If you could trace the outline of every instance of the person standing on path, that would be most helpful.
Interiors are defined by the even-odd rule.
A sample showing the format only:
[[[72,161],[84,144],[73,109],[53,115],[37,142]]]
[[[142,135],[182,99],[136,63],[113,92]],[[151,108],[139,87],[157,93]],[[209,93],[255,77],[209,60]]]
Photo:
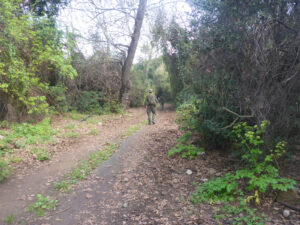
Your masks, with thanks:
[[[156,97],[152,92],[153,92],[152,89],[149,89],[149,94],[150,95],[146,96],[145,106],[146,104],[148,119],[148,124],[151,125],[151,121],[153,125],[154,124],[155,124],[156,109],[156,105],[158,102],[157,98]],[[151,112],[152,114],[152,121],[151,119]]]
[[[163,95],[162,95],[158,97],[158,100],[161,106],[161,110],[164,110],[164,107],[165,99]]]

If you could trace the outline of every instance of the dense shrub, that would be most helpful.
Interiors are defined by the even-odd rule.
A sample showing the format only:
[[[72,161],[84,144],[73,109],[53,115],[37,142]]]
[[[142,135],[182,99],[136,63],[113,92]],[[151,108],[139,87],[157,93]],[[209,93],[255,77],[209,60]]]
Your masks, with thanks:
[[[196,98],[195,94],[192,99],[181,104],[177,109],[177,120],[183,130],[190,131],[198,133],[203,145],[210,148],[217,147],[226,147],[227,144],[230,144],[230,138],[231,130],[223,129],[233,116],[226,114],[213,105],[209,105],[205,102]]]
[[[67,90],[67,87],[63,87],[62,85],[56,85],[58,86],[53,86],[49,87],[49,95],[47,100],[51,106],[55,107],[55,111],[56,110],[59,112],[66,112],[70,109],[70,105],[67,98],[66,94]]]
[[[0,23],[1,28],[0,37],[0,98],[4,109],[1,113],[0,117],[10,119],[8,105],[13,109],[20,118],[20,113],[44,113],[48,111],[49,104],[46,100],[46,96],[48,92],[49,84],[53,76],[62,77],[74,77],[76,72],[70,64],[69,60],[63,51],[62,33],[56,29],[55,24],[52,20],[45,17],[37,17],[29,13],[25,15],[20,6],[23,1],[17,0],[1,1],[0,14],[1,14]]]
[[[227,209],[222,212],[228,215],[233,214],[232,207],[236,208],[240,208],[244,209],[238,212],[244,211],[253,218],[254,215],[245,204],[249,203],[253,203],[260,207],[262,201],[268,194],[280,191],[286,191],[294,188],[296,182],[291,179],[280,177],[276,163],[278,159],[285,154],[285,142],[279,142],[270,150],[268,154],[264,154],[263,147],[264,143],[263,138],[268,122],[264,121],[258,126],[249,126],[246,122],[235,125],[232,137],[234,142],[241,153],[240,155],[244,167],[231,173],[227,173],[223,176],[212,179],[202,184],[200,184],[198,189],[193,195],[191,199],[196,205],[204,201],[207,201],[211,203],[220,202],[233,202],[239,199],[240,201],[231,205],[227,203]]]
[[[93,91],[83,91],[81,94],[77,108],[79,111],[84,112],[100,112],[100,106],[99,102],[102,98],[100,93]]]
[[[164,59],[171,77],[171,84],[173,93],[183,103],[181,99],[187,88],[191,88],[200,101],[196,106],[199,111],[195,116],[199,120],[197,130],[202,133],[207,133],[206,144],[218,145],[223,142],[228,140],[228,136],[224,128],[231,129],[234,122],[242,118],[253,124],[259,124],[264,120],[268,119],[271,123],[265,136],[267,146],[274,144],[274,140],[283,139],[291,141],[296,140],[300,130],[299,123],[299,100],[300,78],[299,73],[300,59],[299,48],[295,47],[299,45],[300,39],[298,34],[300,29],[300,4],[292,0],[250,1],[239,1],[231,0],[219,1],[215,0],[211,1],[196,0],[190,2],[192,8],[190,29],[183,29],[173,21],[162,37],[162,46],[164,50]]]

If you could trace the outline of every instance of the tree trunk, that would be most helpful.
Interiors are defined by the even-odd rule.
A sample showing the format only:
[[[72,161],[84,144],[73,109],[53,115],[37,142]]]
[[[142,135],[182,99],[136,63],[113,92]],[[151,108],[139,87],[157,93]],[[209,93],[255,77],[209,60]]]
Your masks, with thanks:
[[[128,107],[130,102],[129,97],[129,92],[131,87],[130,76],[130,72],[135,54],[140,35],[140,33],[143,21],[147,3],[147,0],[140,0],[138,9],[137,14],[135,20],[134,31],[131,38],[131,42],[129,47],[128,49],[128,53],[125,61],[122,67],[122,71],[120,97],[119,97],[122,104],[124,108]]]

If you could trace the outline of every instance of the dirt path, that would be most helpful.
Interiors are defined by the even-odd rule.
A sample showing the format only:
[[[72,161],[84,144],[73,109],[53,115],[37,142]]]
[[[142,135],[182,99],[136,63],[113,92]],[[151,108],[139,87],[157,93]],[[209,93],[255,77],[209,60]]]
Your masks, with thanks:
[[[70,194],[60,194],[59,199],[60,205],[53,215],[49,215],[43,218],[37,219],[33,217],[27,219],[28,224],[95,224],[128,224],[137,224],[129,222],[135,217],[127,218],[126,213],[128,210],[132,212],[131,207],[140,210],[141,205],[137,205],[130,201],[137,200],[134,196],[137,196],[143,193],[136,193],[140,190],[130,190],[129,186],[138,187],[141,185],[149,185],[145,182],[149,182],[155,185],[155,181],[154,177],[148,181],[145,176],[143,180],[139,176],[142,174],[136,174],[136,169],[140,166],[145,164],[149,169],[148,160],[149,156],[149,150],[154,150],[162,154],[176,143],[179,132],[174,120],[175,118],[175,112],[167,110],[158,113],[157,124],[153,126],[147,126],[143,128],[137,133],[123,142],[118,151],[108,160],[99,166],[92,176],[87,181],[83,182]],[[143,206],[145,210],[148,207]],[[153,166],[149,168],[155,169]]]
[[[14,176],[11,177],[0,185],[0,224],[7,215],[12,214],[17,216],[24,211],[24,208],[30,204],[37,194],[42,193],[52,194],[55,192],[50,184],[54,181],[58,180],[70,171],[74,166],[79,161],[87,158],[90,153],[101,148],[102,146],[119,138],[122,133],[131,126],[143,121],[146,119],[145,110],[141,108],[139,109],[131,109],[129,115],[120,116],[109,121],[100,127],[100,133],[96,136],[87,136],[77,139],[70,144],[63,141],[55,145],[55,148],[60,148],[56,155],[54,155],[50,162],[47,162],[38,164],[33,168],[27,168],[23,170],[17,170]]]

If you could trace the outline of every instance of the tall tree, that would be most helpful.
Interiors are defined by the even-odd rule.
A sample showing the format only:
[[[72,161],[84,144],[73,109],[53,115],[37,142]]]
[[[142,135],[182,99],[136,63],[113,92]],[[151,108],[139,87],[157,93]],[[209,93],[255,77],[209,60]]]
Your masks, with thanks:
[[[137,15],[135,19],[134,31],[131,38],[131,42],[129,47],[126,59],[122,68],[122,84],[120,94],[120,99],[123,105],[123,107],[125,107],[129,106],[129,102],[130,81],[130,69],[131,69],[136,50],[140,35],[141,28],[142,26],[146,8],[147,2],[147,0],[140,0]]]
[[[84,25],[85,27],[89,26],[89,33],[85,38],[84,42],[88,41],[92,44],[94,52],[100,51],[105,52],[112,62],[119,61],[122,68],[120,76],[121,85],[119,95],[119,99],[125,108],[129,105],[130,73],[139,40],[147,4],[147,0],[110,0],[112,1],[105,0],[101,1],[97,0],[89,0],[86,2],[80,2],[75,0],[69,9],[71,9],[71,16],[72,12],[81,13],[83,18],[88,19]]]

